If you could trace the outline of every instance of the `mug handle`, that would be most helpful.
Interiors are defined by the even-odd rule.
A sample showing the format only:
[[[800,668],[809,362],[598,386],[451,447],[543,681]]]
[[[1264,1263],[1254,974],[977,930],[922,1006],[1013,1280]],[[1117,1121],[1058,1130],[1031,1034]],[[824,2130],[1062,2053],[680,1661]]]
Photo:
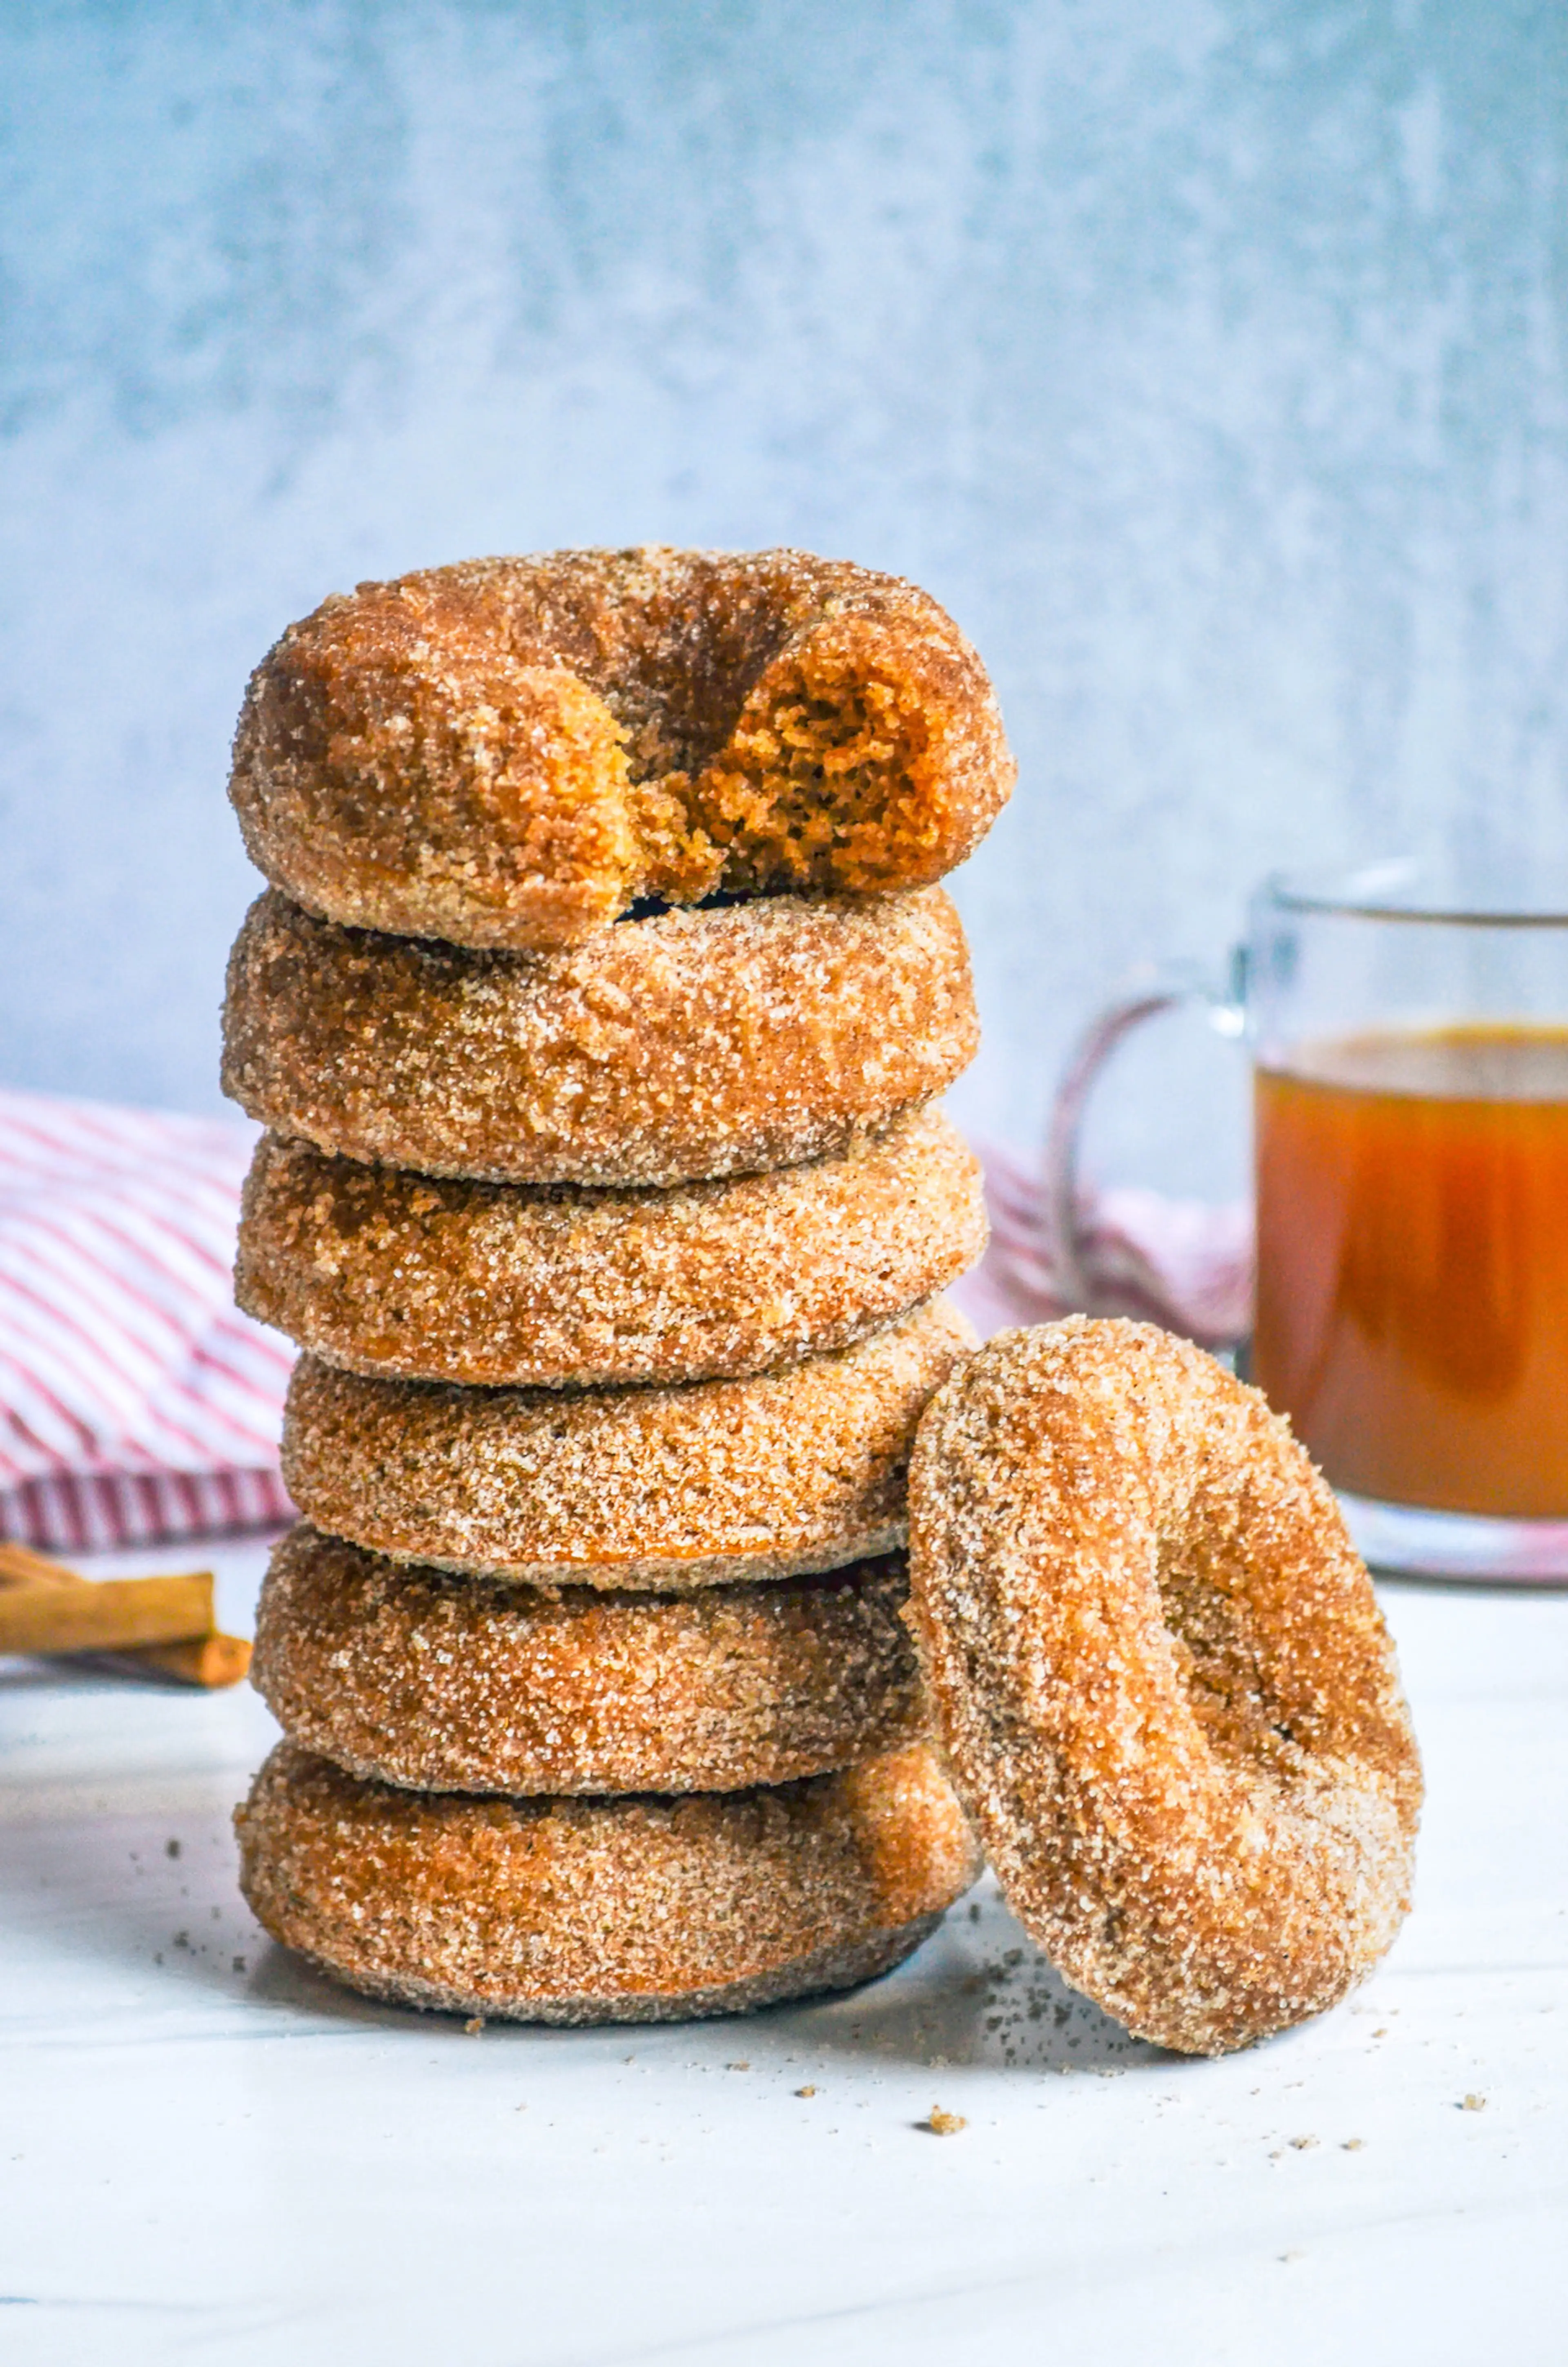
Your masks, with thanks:
[[[1058,1295],[1072,1307],[1093,1314],[1099,1292],[1083,1222],[1085,1201],[1078,1176],[1081,1136],[1088,1105],[1107,1060],[1123,1039],[1150,1019],[1193,1002],[1205,1004],[1214,1031],[1234,1040],[1246,1031],[1247,947],[1238,945],[1232,953],[1227,991],[1196,972],[1172,968],[1146,988],[1108,1003],[1093,1017],[1077,1040],[1053,1102],[1046,1136],[1043,1167],[1044,1217]],[[1162,1295],[1153,1279],[1145,1293],[1157,1305]]]

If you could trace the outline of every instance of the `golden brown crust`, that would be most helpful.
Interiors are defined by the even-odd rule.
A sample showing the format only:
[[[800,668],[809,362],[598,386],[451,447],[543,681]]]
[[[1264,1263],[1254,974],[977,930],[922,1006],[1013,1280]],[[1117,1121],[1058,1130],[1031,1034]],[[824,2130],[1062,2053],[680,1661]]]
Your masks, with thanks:
[[[1382,1614],[1329,1489],[1267,1403],[1197,1349],[1144,1324],[1075,1319],[994,1338],[936,1398],[921,1427],[910,1476],[912,1610],[952,1773],[1015,1911],[1066,1976],[1139,2034],[1187,2053],[1220,2053],[1269,2034],[1336,2002],[1385,1952],[1406,1909],[1422,1777]]]
[[[733,555],[647,548],[476,561],[358,587],[289,628],[253,676],[237,730],[231,790],[249,853],[268,878],[313,912],[347,923],[478,947],[544,950],[580,941],[644,896],[690,904],[717,890],[877,892],[931,884],[969,855],[1008,797],[1014,773],[993,693],[976,653],[935,601],[902,580],[788,549]]]
[[[501,1799],[401,1791],[362,1781],[286,1741],[271,1754],[237,1816],[243,1892],[266,1931],[349,1984],[371,1994],[473,2015],[560,2022],[669,2020],[741,2010],[871,1976],[910,1951],[978,1873],[978,1857],[962,1814],[930,1753],[919,1748],[797,1784],[731,1794],[583,1801]]]
[[[830,1569],[897,1548],[904,1542],[907,1458],[922,1407],[974,1342],[965,1320],[940,1300],[852,1348],[746,1379],[612,1391],[487,1390],[358,1377],[302,1356],[291,1382],[284,1426],[283,1471],[291,1497],[316,1527],[393,1557],[548,1583],[670,1591]]]
[[[235,1282],[238,1304],[329,1362],[363,1374],[479,1385],[604,1386],[742,1376],[853,1343],[954,1281],[982,1252],[986,1229],[978,1162],[940,1111],[923,1108],[827,1159],[757,1175],[655,1190],[512,1186],[426,1177],[334,1158],[275,1136],[262,1138],[245,1185]]]
[[[925,1708],[911,1640],[900,1616],[908,1581],[901,1556],[818,1576],[682,1595],[524,1588],[394,1563],[299,1524],[275,1550],[260,1599],[252,1678],[290,1738],[356,1774],[414,1789],[521,1795],[728,1791],[827,1772],[914,1742],[925,1730]]]
[[[978,1038],[966,948],[955,910],[940,888],[855,903],[781,898],[621,923],[570,952],[534,956],[465,952],[319,923],[272,891],[252,907],[230,959],[223,1087],[254,1118],[329,1152],[431,1174],[519,1183],[663,1185],[791,1164],[830,1152],[944,1089],[971,1059]]]

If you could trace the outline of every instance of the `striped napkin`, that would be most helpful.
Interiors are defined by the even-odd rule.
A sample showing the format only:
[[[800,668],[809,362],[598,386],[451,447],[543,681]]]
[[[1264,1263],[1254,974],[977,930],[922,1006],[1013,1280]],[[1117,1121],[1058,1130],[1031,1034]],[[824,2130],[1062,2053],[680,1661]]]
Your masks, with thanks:
[[[278,1473],[277,1437],[292,1347],[233,1308],[231,1279],[240,1190],[256,1132],[252,1127],[0,1090],[0,1535],[45,1548],[83,1551],[286,1522],[293,1515]]]

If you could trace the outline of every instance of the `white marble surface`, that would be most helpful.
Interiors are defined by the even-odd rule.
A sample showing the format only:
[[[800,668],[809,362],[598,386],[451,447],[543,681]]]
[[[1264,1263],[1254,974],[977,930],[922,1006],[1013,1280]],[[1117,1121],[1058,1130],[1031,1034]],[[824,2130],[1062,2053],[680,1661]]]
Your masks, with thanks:
[[[272,1730],[248,1692],[209,1699],[0,1663],[0,2353],[8,2367],[217,2361],[250,2367],[601,2367],[643,2360],[741,2367],[1062,2359],[1247,2367],[1362,2357],[1386,2367],[1559,2367],[1568,2345],[1563,2272],[1568,2147],[1568,1597],[1388,1591],[1429,1774],[1416,1911],[1392,1956],[1362,1994],[1318,2023],[1224,2063],[1184,2063],[1133,2044],[1060,1988],[986,1885],[907,1969],[850,1999],[661,2033],[486,2031],[364,2004],[333,1990],[263,1942],[235,1893],[229,1811]],[[221,1557],[228,1615],[238,1616],[261,1564],[250,1548]],[[916,2128],[935,2101],[968,2123],[940,2140]]]

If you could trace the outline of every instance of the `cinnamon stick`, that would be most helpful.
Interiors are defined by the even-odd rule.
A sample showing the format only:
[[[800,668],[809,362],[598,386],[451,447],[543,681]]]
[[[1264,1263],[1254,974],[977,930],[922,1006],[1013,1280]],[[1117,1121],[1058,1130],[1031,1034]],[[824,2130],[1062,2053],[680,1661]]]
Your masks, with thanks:
[[[209,1689],[223,1688],[242,1681],[248,1671],[252,1648],[247,1640],[217,1631],[204,1637],[143,1647],[131,1651],[103,1656],[130,1672],[154,1674]]]
[[[168,1644],[210,1632],[213,1625],[212,1580],[209,1573],[178,1577],[152,1577],[59,1585],[29,1581],[0,1585],[0,1652],[62,1653]]]
[[[85,1582],[76,1572],[71,1570],[19,1543],[8,1540],[0,1540],[0,1583],[79,1584]]]
[[[231,1684],[246,1674],[250,1645],[215,1631],[212,1574],[208,1572],[94,1581],[19,1545],[0,1540],[0,1652],[37,1655],[109,1654],[127,1668],[209,1688]]]

